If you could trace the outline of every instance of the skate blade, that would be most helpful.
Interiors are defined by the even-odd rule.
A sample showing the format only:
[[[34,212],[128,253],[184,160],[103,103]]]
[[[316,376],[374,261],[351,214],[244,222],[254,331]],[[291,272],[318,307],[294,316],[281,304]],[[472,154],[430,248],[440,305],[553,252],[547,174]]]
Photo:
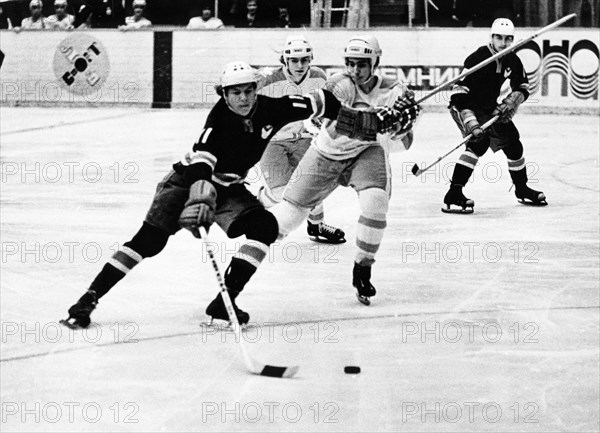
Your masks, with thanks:
[[[363,304],[363,305],[370,306],[371,302],[370,303],[370,298],[359,294],[360,293],[356,293],[356,296],[359,302]]]
[[[317,243],[330,244],[341,244],[346,242],[346,239],[344,238],[337,240],[333,240],[318,236],[309,236],[310,240]]]
[[[63,319],[59,321],[59,323],[71,329],[76,330],[80,329],[84,329],[85,328],[81,326],[76,323],[74,318],[70,318],[66,319]]]
[[[216,319],[212,318],[210,322],[200,322],[199,326],[206,329],[226,331],[231,331],[231,332],[235,331],[233,324],[229,321],[224,320],[220,319]],[[248,324],[240,324],[240,330],[243,331],[247,329],[250,325]]]
[[[442,207],[441,210],[443,213],[452,214],[472,214],[474,211],[473,207],[457,208],[452,208],[451,205],[447,205],[447,207],[446,208]]]
[[[545,199],[541,200],[538,202],[530,201],[532,200],[528,199],[518,198],[519,203],[530,206],[536,207],[540,207],[547,206],[548,204]]]

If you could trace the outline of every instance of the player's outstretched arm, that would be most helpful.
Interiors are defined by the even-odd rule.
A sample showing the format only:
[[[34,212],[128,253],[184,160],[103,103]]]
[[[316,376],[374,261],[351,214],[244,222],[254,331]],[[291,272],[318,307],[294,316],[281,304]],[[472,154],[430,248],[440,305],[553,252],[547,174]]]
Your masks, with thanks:
[[[386,107],[380,107],[375,109],[363,110],[359,110],[342,105],[338,99],[329,91],[324,89],[320,89],[309,95],[313,106],[313,113],[310,118],[317,118],[324,117],[332,120],[336,120],[336,132],[354,139],[373,141],[376,139],[376,134],[388,131],[395,118],[395,113]]]

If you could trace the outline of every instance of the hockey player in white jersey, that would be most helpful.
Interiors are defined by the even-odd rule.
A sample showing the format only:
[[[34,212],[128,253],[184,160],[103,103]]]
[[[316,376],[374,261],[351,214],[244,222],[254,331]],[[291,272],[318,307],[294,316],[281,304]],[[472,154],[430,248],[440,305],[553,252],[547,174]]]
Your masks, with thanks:
[[[309,147],[313,136],[318,130],[317,126],[311,125],[310,120],[290,123],[284,127],[273,137],[261,159],[259,165],[264,183],[258,193],[258,198],[267,209],[281,201],[284,189],[290,180],[294,170]],[[312,45],[301,35],[291,35],[285,41],[280,60],[282,66],[275,68],[264,68],[259,71],[262,77],[258,85],[260,94],[272,97],[307,94],[324,87],[326,80],[326,73],[321,69],[311,65],[313,54]],[[346,242],[344,231],[324,223],[324,209],[322,203],[318,203],[310,212],[307,219],[307,234],[316,242],[341,243]],[[312,135],[309,129],[313,130]]]
[[[393,106],[404,113],[403,119],[392,126],[392,131],[385,134],[378,134],[376,140],[371,141],[347,138],[341,134],[346,128],[341,118],[335,121],[324,120],[318,135],[293,174],[295,181],[287,186],[284,192],[283,201],[272,209],[278,221],[281,238],[285,236],[300,225],[313,207],[321,202],[339,186],[351,186],[357,193],[361,211],[358,222],[352,282],[357,291],[357,300],[366,305],[370,305],[370,298],[377,293],[371,282],[371,268],[383,238],[390,195],[391,173],[388,158],[388,152],[391,142],[401,142],[406,150],[411,146],[413,138],[412,127],[421,109],[415,104],[412,92],[403,85],[394,80],[383,78],[375,73],[382,51],[376,37],[363,35],[354,37],[348,42],[344,50],[346,72],[334,75],[327,81],[325,88],[333,93],[343,105],[356,109],[370,109],[383,106]]]

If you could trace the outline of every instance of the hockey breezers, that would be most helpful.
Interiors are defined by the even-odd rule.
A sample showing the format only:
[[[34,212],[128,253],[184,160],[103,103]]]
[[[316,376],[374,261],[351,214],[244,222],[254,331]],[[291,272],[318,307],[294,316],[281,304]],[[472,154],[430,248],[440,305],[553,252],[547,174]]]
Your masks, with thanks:
[[[245,344],[244,339],[241,334],[241,328],[234,310],[232,302],[212,250],[210,246],[206,229],[200,226],[200,233],[202,241],[205,246],[212,265],[217,280],[219,285],[221,295],[231,322],[233,326],[237,341],[239,341],[240,347],[246,368],[253,374],[272,377],[289,378],[293,377],[299,371],[299,366],[276,366],[260,363],[251,357]]]
[[[418,176],[440,162],[442,160],[473,138],[473,134],[469,134],[456,146],[449,151],[445,154],[437,158],[435,162],[434,162],[422,169],[415,163],[412,168],[411,171],[413,175]],[[485,131],[488,128],[499,118],[499,115],[493,117],[482,125],[481,124],[481,129]]]

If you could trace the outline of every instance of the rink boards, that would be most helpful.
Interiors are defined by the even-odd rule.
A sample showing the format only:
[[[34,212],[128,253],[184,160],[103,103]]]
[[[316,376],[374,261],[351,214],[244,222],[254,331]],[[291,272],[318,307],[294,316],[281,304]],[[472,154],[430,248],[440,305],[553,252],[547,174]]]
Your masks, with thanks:
[[[232,29],[217,31],[189,31],[168,28],[163,30],[131,32],[104,30],[69,32],[1,32],[0,48],[6,55],[2,69],[0,96],[2,103],[13,105],[67,105],[130,104],[159,107],[184,106],[207,106],[217,100],[215,87],[224,64],[235,59],[244,60],[257,67],[278,66],[281,45],[291,31],[277,29],[248,31]],[[524,106],[525,111],[598,111],[599,36],[597,31],[561,28],[545,34],[518,50],[531,82],[532,96]],[[370,30],[379,40],[383,50],[380,74],[408,82],[420,95],[461,73],[464,57],[488,41],[488,29],[401,29]],[[356,31],[344,30],[308,30],[303,32],[315,48],[314,64],[323,67],[329,75],[342,70],[342,47]],[[448,92],[443,92],[425,104],[440,107],[447,106]],[[535,29],[518,29],[517,38],[529,36]]]

